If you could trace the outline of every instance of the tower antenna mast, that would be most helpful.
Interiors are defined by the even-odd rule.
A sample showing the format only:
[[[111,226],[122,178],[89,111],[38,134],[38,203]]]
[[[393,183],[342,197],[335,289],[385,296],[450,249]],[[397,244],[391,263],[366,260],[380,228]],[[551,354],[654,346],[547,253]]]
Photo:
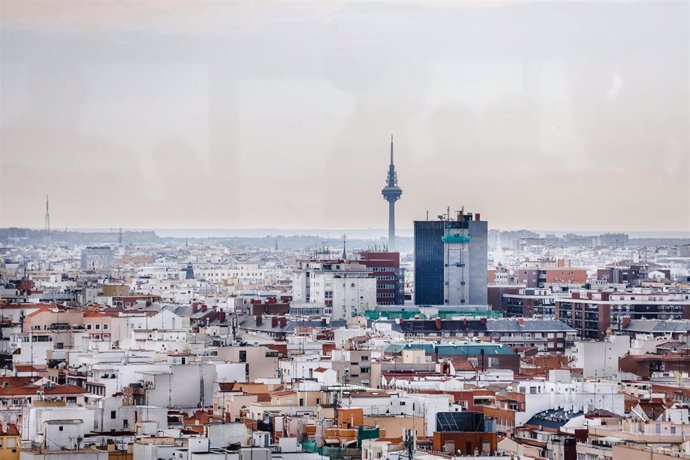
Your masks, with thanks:
[[[391,135],[390,150],[390,162],[386,182],[386,184],[382,190],[382,194],[384,198],[389,204],[388,242],[388,251],[395,251],[396,246],[395,241],[395,202],[402,196],[402,189],[398,186],[397,174],[394,163],[394,152],[393,135]]]
[[[45,211],[46,209],[45,216],[44,228],[46,231],[50,231],[50,222],[49,203],[49,198],[47,194],[46,196],[46,206]]]

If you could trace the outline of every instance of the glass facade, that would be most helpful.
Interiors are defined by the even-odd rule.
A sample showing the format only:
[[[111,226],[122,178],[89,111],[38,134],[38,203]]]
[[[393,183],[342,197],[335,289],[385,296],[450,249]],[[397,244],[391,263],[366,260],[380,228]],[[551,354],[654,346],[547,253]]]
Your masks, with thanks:
[[[443,241],[445,221],[437,220],[435,221],[414,221],[414,230],[415,269],[414,280],[414,300],[416,305],[444,305],[444,262]]]
[[[415,293],[414,300],[416,305],[432,305],[457,304],[486,305],[488,301],[487,290],[487,245],[488,223],[468,214],[458,220],[414,221],[415,251]],[[458,262],[446,268],[446,250],[452,247],[459,246],[464,247],[462,263]],[[458,287],[465,293],[460,296],[463,300],[458,300],[457,295],[444,298],[446,288],[453,286]]]

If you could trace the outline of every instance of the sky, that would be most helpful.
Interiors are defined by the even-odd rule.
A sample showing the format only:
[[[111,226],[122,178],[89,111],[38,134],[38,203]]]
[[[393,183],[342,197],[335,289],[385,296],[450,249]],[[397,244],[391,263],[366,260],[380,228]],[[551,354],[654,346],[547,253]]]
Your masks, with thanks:
[[[123,2],[0,0],[0,226],[43,227],[45,196],[50,195],[52,228],[386,228],[388,207],[381,194],[388,166],[390,134],[394,134],[396,166],[403,195],[397,206],[397,226],[410,229],[413,220],[441,214],[448,207],[482,213],[491,228],[624,231],[690,231],[690,36],[690,2],[647,1],[579,2],[418,1],[349,2],[135,1]]]

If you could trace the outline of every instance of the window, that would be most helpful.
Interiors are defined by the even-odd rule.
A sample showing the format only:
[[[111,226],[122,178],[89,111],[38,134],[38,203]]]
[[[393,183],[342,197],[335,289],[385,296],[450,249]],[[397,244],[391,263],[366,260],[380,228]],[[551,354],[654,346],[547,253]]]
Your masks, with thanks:
[[[111,419],[115,419],[116,417],[116,411],[112,410],[114,411],[111,411],[110,415]]]
[[[64,427],[63,426],[59,426],[59,431],[63,431]]]

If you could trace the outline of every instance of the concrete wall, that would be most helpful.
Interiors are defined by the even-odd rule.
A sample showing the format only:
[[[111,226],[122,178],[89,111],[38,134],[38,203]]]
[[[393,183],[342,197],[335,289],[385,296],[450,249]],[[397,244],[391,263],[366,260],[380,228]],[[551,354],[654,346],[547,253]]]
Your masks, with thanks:
[[[583,378],[604,378],[612,376],[618,372],[618,360],[630,350],[630,336],[610,336],[608,340],[600,342],[575,342],[576,349],[575,353],[576,361],[575,367],[581,367],[583,370]]]

